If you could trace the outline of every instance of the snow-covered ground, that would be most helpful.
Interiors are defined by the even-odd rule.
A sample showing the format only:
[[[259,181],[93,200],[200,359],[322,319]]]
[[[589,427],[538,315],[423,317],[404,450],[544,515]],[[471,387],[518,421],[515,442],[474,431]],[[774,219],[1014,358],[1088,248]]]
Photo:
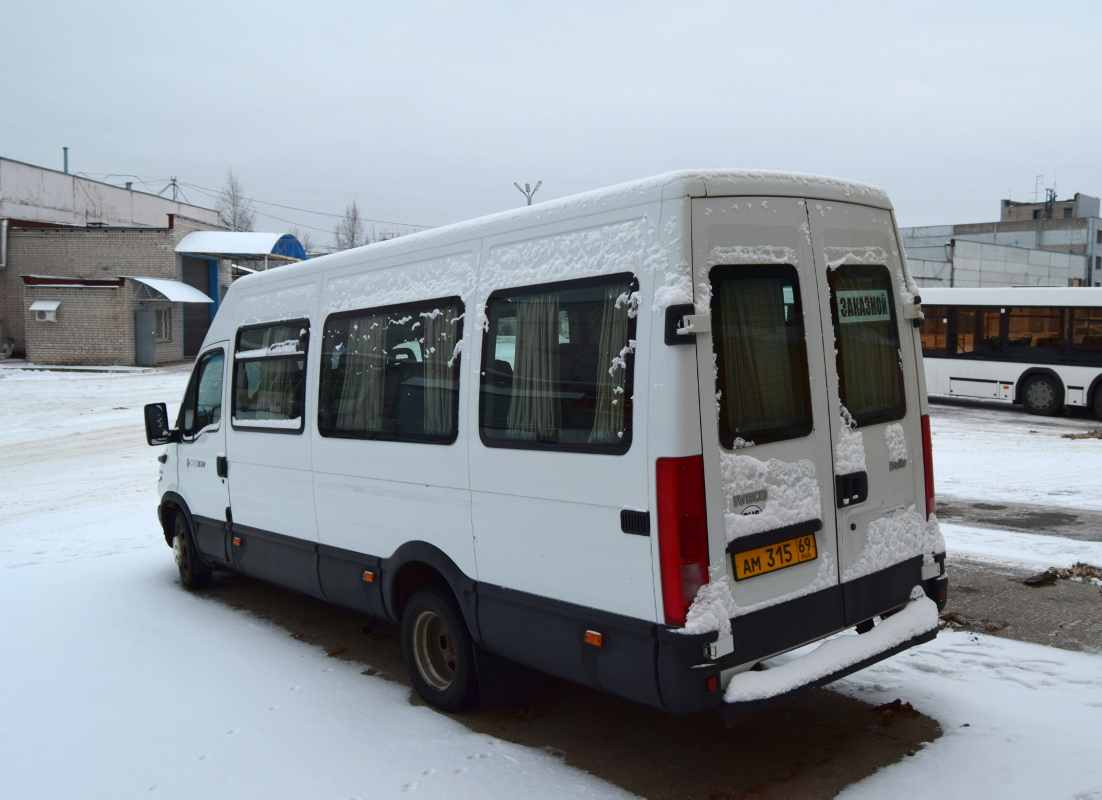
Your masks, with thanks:
[[[0,737],[0,796],[14,798],[167,796],[302,798],[388,797],[414,790],[429,797],[627,797],[626,792],[566,765],[552,755],[486,737],[424,707],[410,706],[407,689],[288,637],[286,631],[183,591],[155,520],[155,449],[145,446],[140,419],[144,402],[178,400],[188,375],[182,370],[135,374],[37,373],[0,369]],[[937,640],[837,683],[835,689],[879,704],[899,697],[940,722],[946,734],[916,754],[847,789],[845,798],[916,798],[934,796],[1102,798],[1102,773],[1096,752],[1102,739],[1102,657],[947,630]],[[933,407],[939,490],[962,496],[1093,507],[1091,493],[1102,441],[1060,440],[1058,433],[1028,434],[1021,424],[985,427],[939,416]],[[1102,562],[1102,544],[945,526],[951,554],[1049,566],[1067,566],[1077,560]]]
[[[1025,414],[1020,407],[990,403],[961,406],[931,403],[930,410],[937,493],[992,502],[1004,501],[1091,510],[1102,509],[1102,499],[1098,476],[1102,476],[1102,439],[1065,439],[1062,434],[1085,432],[1102,428],[1102,421],[1084,417],[1041,418]]]

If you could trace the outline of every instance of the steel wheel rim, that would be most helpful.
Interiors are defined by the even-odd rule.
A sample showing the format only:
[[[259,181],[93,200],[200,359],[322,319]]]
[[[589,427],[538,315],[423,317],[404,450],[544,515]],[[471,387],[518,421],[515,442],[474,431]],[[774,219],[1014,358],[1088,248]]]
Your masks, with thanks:
[[[1052,402],[1054,398],[1054,393],[1051,386],[1041,381],[1037,381],[1030,385],[1027,391],[1027,396],[1031,404],[1036,408],[1047,408]]]
[[[183,533],[177,532],[173,539],[172,549],[177,566],[181,569],[185,569],[187,556],[186,546],[183,541]]]
[[[440,616],[431,611],[422,611],[416,619],[413,628],[413,647],[416,664],[423,679],[432,687],[441,691],[445,690],[453,683],[455,675],[456,659],[450,631]]]

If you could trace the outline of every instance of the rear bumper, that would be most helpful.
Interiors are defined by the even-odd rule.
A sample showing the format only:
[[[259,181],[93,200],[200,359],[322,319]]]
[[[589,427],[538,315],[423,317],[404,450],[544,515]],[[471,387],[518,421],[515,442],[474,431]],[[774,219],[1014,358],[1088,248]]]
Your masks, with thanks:
[[[717,633],[685,635],[677,628],[658,627],[657,636],[657,676],[662,705],[667,711],[679,715],[719,708],[726,716],[782,703],[802,692],[821,686],[937,636],[937,613],[945,607],[948,578],[946,574],[922,580],[923,558],[917,557],[874,574],[800,598],[732,619],[733,652],[713,662],[704,656],[706,645],[717,640]],[[819,674],[800,686],[792,686],[769,697],[724,702],[724,694],[719,685],[723,671],[759,662],[823,639],[876,616],[890,615],[860,639],[878,643],[899,626],[898,621],[871,640],[866,639],[913,604],[909,596],[914,586],[921,586],[934,613],[928,629],[887,645]],[[935,558],[943,564],[944,553]]]
[[[733,716],[780,704],[804,692],[830,683],[916,645],[932,640],[938,633],[938,607],[930,598],[924,596],[911,602],[902,610],[885,619],[865,634],[845,635],[826,641],[810,652],[774,668],[737,674],[730,681],[725,691],[721,710],[724,716]]]

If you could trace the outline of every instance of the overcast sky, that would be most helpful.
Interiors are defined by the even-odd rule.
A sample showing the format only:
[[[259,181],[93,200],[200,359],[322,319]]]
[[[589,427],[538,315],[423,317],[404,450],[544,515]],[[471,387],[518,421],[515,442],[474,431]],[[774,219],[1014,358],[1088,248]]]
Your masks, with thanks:
[[[997,219],[999,199],[1032,200],[1038,174],[1061,195],[1102,193],[1101,2],[975,2],[898,4],[883,2],[572,2],[532,3],[334,2],[61,2],[6,3],[0,156],[60,169],[63,145],[70,147],[70,170],[115,183],[138,179],[159,191],[170,175],[193,187],[219,188],[231,167],[255,199],[339,215],[354,197],[367,218],[436,226],[524,204],[513,184],[543,180],[536,202],[681,168],[762,168],[830,175],[880,185],[892,196],[901,226]],[[257,204],[255,209],[312,230],[315,241],[327,243],[335,218]],[[199,189],[184,187],[186,199],[201,206],[213,204]],[[286,222],[260,215],[258,229],[287,230]]]

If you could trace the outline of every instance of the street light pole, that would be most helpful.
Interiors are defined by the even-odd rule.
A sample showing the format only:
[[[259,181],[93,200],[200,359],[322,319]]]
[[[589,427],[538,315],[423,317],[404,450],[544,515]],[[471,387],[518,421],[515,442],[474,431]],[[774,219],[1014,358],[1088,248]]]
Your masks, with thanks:
[[[533,196],[542,184],[542,181],[538,181],[535,187],[531,188],[529,183],[525,183],[523,189],[518,183],[514,182],[514,186],[523,194],[527,197],[527,205],[531,205]]]

